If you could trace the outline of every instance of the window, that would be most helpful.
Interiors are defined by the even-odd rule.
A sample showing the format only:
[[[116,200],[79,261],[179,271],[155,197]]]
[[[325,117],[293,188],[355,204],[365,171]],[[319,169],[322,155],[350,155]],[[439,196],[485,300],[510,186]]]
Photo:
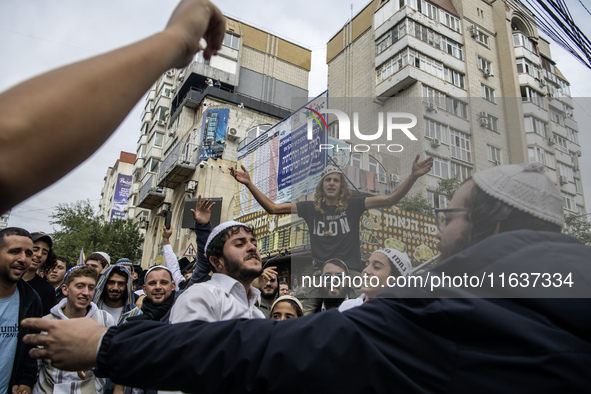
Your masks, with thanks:
[[[376,45],[376,54],[379,54],[378,55],[392,45],[392,33],[390,30],[389,32],[385,34],[382,38],[379,39]]]
[[[557,81],[560,87],[559,89],[563,96],[566,96],[571,97],[570,86],[571,85],[567,82],[559,78],[557,78]]]
[[[452,178],[456,178],[462,182],[472,175],[472,168],[458,163],[451,162],[450,165],[450,171],[451,169],[450,176]]]
[[[575,187],[576,193],[581,194],[582,194],[582,184],[580,179],[576,178],[574,178]]]
[[[328,136],[332,138],[338,138],[339,134],[339,124],[338,122],[334,122],[330,124],[328,128]]]
[[[438,157],[434,157],[434,160],[433,165],[429,173],[430,174],[439,177],[447,179],[449,178],[449,161]]]
[[[577,205],[577,212],[582,216],[586,214],[584,207],[580,205]]]
[[[563,137],[557,134],[554,134],[553,138],[555,143],[556,149],[564,153],[568,153],[568,151],[567,140]]]
[[[467,162],[471,162],[470,136],[457,130],[450,128],[450,145],[451,157],[457,159]]]
[[[535,117],[526,116],[524,117],[525,129],[526,132],[532,132],[537,134],[547,139],[547,127],[546,123]]]
[[[518,33],[513,33],[513,38],[514,46],[517,47],[523,47],[530,51],[531,52],[536,53],[535,46],[531,40],[526,36],[520,32],[516,32]]]
[[[464,87],[464,75],[461,73],[450,68],[446,67],[444,67],[444,80],[452,84],[463,89]]]
[[[531,76],[536,79],[540,79],[541,77],[540,72],[540,68],[536,65],[532,63],[527,59],[523,58],[520,58],[516,60],[517,70],[519,74],[527,74]]]
[[[446,96],[444,93],[423,84],[423,101],[428,103],[432,103],[438,107],[446,110]]]
[[[148,164],[146,167],[147,168],[149,172],[158,172],[159,164],[160,163],[159,159],[153,158],[153,157],[149,159]]]
[[[488,35],[487,35],[480,30],[479,29],[476,31],[476,35],[475,38],[477,42],[484,46],[489,47],[489,39]]]
[[[566,127],[567,133],[567,139],[572,142],[578,145],[579,145],[578,132],[578,131],[573,129],[569,127]]]
[[[482,96],[485,99],[490,102],[495,103],[495,93],[494,89],[483,84],[481,84]]]
[[[563,115],[555,111],[551,110],[550,113],[551,117],[550,115],[552,121],[560,125],[564,125],[564,119]]]
[[[438,122],[425,118],[425,136],[434,139],[438,139],[441,143],[448,143],[447,133],[448,135],[447,126]]]
[[[480,121],[482,125],[486,128],[490,130],[498,133],[498,118],[492,115],[485,112],[480,113]]]
[[[571,211],[575,211],[576,207],[575,198],[575,196],[568,193],[562,192],[563,202],[563,208]]]
[[[155,133],[154,142],[154,146],[157,147],[162,147],[163,140],[164,134],[162,133]]]
[[[447,105],[446,110],[451,113],[455,115],[459,116],[465,119],[467,119],[467,104],[460,100],[449,96],[447,98]]]
[[[436,20],[437,22],[438,18],[438,11],[437,7],[429,3],[424,0],[419,0],[417,6],[418,4],[419,11],[430,18]]]
[[[381,183],[386,183],[386,172],[384,168],[382,166],[377,160],[370,156],[369,159],[369,171],[377,174],[378,181]]]
[[[432,191],[427,190],[427,199],[429,203],[432,207],[436,209],[440,208],[442,209],[446,207],[447,205],[447,199],[442,195]]]
[[[460,20],[454,16],[443,10],[440,10],[440,21],[442,24],[459,33],[461,32],[461,29]]]
[[[543,164],[551,168],[555,168],[554,159],[554,155],[545,151],[545,150],[537,146],[533,146],[528,148],[528,152],[529,162],[538,162]]]
[[[227,46],[232,48],[238,50],[239,46],[240,37],[236,35],[226,32],[225,35],[223,43],[224,46]]]
[[[161,95],[165,97],[171,97],[171,85],[165,84],[161,84],[157,94],[159,96]]]
[[[168,111],[166,107],[161,106],[157,108],[156,113],[156,120],[159,121],[165,122],[167,119]]]
[[[522,101],[526,102],[530,102],[542,108],[544,107],[544,104],[542,96],[535,90],[531,88],[526,86],[522,86],[521,91]]]
[[[478,57],[478,69],[482,71],[491,75],[493,74],[493,70],[491,62],[479,56]]]
[[[451,55],[461,60],[463,60],[463,54],[462,45],[444,36],[441,36],[441,49]]]
[[[487,145],[488,155],[488,160],[495,163],[496,164],[502,164],[501,155],[501,150],[491,145]]]
[[[557,162],[557,164],[556,168],[559,176],[562,176],[566,178],[569,182],[574,182],[574,175],[572,167],[566,164],[559,162]]]

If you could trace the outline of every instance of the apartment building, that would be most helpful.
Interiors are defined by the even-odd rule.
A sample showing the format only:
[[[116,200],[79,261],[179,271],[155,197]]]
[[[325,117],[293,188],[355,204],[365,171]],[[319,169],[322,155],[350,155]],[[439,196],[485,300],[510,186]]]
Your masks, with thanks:
[[[380,193],[409,174],[413,158],[418,153],[436,158],[431,173],[419,181],[410,193],[426,193],[432,206],[438,207],[446,205],[446,198],[436,193],[439,180],[456,177],[462,181],[474,172],[496,165],[536,161],[545,164],[548,174],[562,190],[565,213],[585,214],[585,208],[579,161],[581,154],[569,82],[552,59],[549,42],[540,36],[531,13],[514,1],[454,0],[373,0],[327,42],[328,85],[331,107],[340,109],[348,113],[359,112],[360,128],[374,132],[381,127],[376,121],[378,113],[413,114],[418,122],[411,128],[416,140],[407,139],[399,133],[396,138],[403,149],[393,153],[373,148],[355,151],[355,145],[366,142],[352,134],[349,165],[378,174]],[[338,138],[338,123],[333,119],[329,127],[331,137]],[[379,142],[394,143],[383,138]]]
[[[146,98],[133,173],[133,183],[129,205],[130,218],[138,222],[146,232],[143,252],[142,265],[146,267],[162,262],[161,231],[167,211],[171,211],[174,235],[172,242],[173,249],[178,256],[187,255],[194,258],[195,242],[190,209],[194,207],[198,195],[214,199],[216,203],[212,217],[213,225],[232,218],[232,206],[236,183],[227,169],[236,165],[238,150],[307,101],[308,74],[311,66],[311,51],[295,43],[233,18],[228,18],[223,46],[216,57],[206,61],[199,52],[187,68],[169,70],[155,84]]]
[[[136,159],[136,155],[132,153],[122,151],[119,158],[113,166],[108,168],[106,176],[104,178],[104,185],[101,193],[101,197],[98,214],[104,221],[112,221],[116,219],[126,220],[127,218],[132,216],[128,215],[128,200],[131,188],[133,170]]]

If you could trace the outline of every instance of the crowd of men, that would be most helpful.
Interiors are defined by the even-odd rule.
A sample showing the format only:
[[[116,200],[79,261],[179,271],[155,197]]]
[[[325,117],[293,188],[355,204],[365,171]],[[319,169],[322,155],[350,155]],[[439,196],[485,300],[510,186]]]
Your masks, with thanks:
[[[461,185],[445,209],[436,210],[440,256],[436,265],[416,278],[436,286],[361,288],[338,306],[333,297],[353,290],[334,288],[320,295],[301,285],[296,296],[284,294],[273,301],[266,319],[264,313],[279,285],[273,267],[264,268],[252,229],[239,222],[225,222],[212,229],[207,220],[208,202],[197,205],[194,214],[199,258],[191,277],[174,258],[144,274],[143,300],[135,300],[133,265],[125,258],[112,265],[109,256],[98,252],[83,265],[67,269],[67,262],[52,256],[53,244],[50,236],[13,227],[0,231],[0,392],[127,392],[167,390],[190,392],[407,392],[411,393],[588,392],[591,382],[588,371],[591,360],[590,249],[560,230],[564,225],[561,194],[538,162],[494,167],[480,171]],[[162,32],[121,49],[43,74],[0,94],[0,211],[4,211],[56,181],[93,153],[110,135],[154,81],[168,69],[185,67],[202,48],[206,60],[218,53],[225,34],[225,20],[219,10],[207,0],[182,0]],[[417,155],[408,178],[389,196],[349,197],[338,169],[326,167],[312,203],[276,204],[254,187],[245,169],[230,171],[270,213],[295,213],[305,220],[311,232],[313,273],[332,280],[364,274],[377,278],[409,275],[410,268],[405,256],[387,247],[375,251],[365,264],[359,257],[358,218],[365,209],[394,205],[432,165],[432,158],[419,162]],[[328,231],[334,219],[348,223],[346,233]],[[300,291],[313,300],[307,308],[296,298]],[[35,143],[50,134],[45,144]]]

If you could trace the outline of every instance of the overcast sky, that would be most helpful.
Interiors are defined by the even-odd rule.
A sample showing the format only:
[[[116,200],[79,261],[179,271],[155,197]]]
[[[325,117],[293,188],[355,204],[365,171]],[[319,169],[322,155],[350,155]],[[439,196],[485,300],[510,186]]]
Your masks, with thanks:
[[[18,1],[0,0],[0,51],[3,60],[0,64],[0,91],[47,70],[107,51],[141,39],[161,30],[165,25],[177,1],[153,0],[103,0],[99,1],[51,0]],[[351,16],[359,11],[370,0],[343,0],[253,1],[222,0],[214,2],[223,12],[300,44],[312,50],[312,69],[309,87],[310,96],[315,96],[326,89],[326,43],[344,24]],[[142,99],[112,137],[88,160],[60,181],[14,208],[8,225],[23,227],[31,231],[53,232],[49,216],[57,204],[87,199],[97,208],[103,183],[108,167],[114,165],[121,151],[135,152],[140,128]],[[552,53],[559,67],[571,84],[573,97],[591,97],[591,71],[553,44]],[[591,200],[591,138],[582,125],[591,124],[591,104],[574,112],[579,125],[583,155],[582,166],[586,173],[583,178],[588,208]],[[591,16],[575,1],[568,3],[576,22],[591,37]],[[52,163],[46,163],[49,169]]]

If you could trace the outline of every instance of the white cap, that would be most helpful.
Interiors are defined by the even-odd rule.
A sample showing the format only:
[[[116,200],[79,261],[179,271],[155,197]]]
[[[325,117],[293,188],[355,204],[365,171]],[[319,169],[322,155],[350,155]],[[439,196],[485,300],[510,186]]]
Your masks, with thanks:
[[[208,247],[211,241],[221,233],[229,228],[237,226],[246,227],[248,226],[244,224],[236,221],[228,221],[223,223],[222,223],[215,227],[210,234],[205,245],[205,256],[208,257],[207,252]]]
[[[107,253],[103,252],[93,252],[99,254],[105,258],[108,264],[110,264],[110,257]]]
[[[560,226],[564,225],[563,199],[556,185],[545,173],[545,166],[540,163],[533,162],[519,164],[498,166],[487,169],[474,174],[473,179],[476,185],[487,194],[503,202],[512,207],[541,219]]]
[[[374,251],[373,253],[380,253],[386,256],[392,264],[399,272],[401,276],[407,276],[411,273],[412,265],[410,259],[408,255],[396,249],[389,248],[385,248]]]
[[[321,175],[321,179],[323,179],[328,175],[334,173],[340,173],[341,171],[338,167],[330,165],[329,165],[322,171]]]

